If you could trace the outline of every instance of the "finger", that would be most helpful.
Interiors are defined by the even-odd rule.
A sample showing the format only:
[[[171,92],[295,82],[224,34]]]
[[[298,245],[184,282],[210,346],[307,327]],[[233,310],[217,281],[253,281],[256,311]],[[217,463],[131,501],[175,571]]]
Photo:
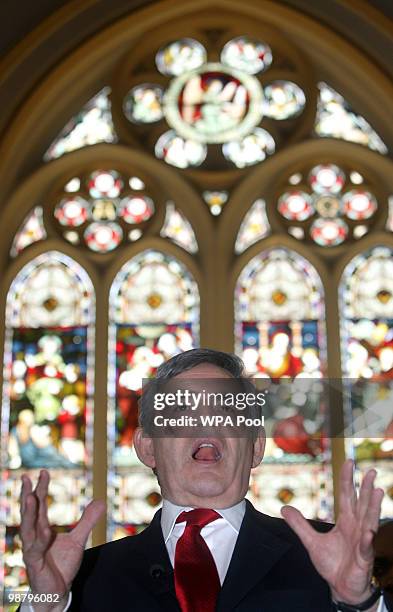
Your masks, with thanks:
[[[359,545],[359,552],[362,559],[366,562],[371,563],[374,558],[374,554],[373,541],[376,532],[370,529],[368,529],[362,533]]]
[[[33,493],[29,493],[26,497],[25,502],[25,508],[22,517],[20,528],[20,534],[22,541],[24,549],[30,547],[34,541],[36,537],[36,525],[38,509],[38,501],[36,497]]]
[[[39,503],[38,510],[38,523],[37,525],[41,530],[50,527],[47,514],[47,499],[49,482],[50,478],[48,470],[41,470],[35,492],[37,498]]]
[[[34,492],[40,500],[46,498],[48,491],[48,486],[50,478],[49,473],[48,471],[43,469],[44,470],[40,470],[39,476],[36,487]]]
[[[369,505],[367,510],[367,514],[363,522],[364,528],[366,529],[370,529],[376,533],[378,529],[379,525],[380,515],[381,511],[381,507],[384,495],[384,489],[378,488],[373,490],[370,499]]]
[[[281,508],[281,514],[288,524],[298,536],[309,553],[314,546],[319,534],[311,526],[299,510],[291,506],[285,506]]]
[[[101,517],[105,510],[106,505],[104,501],[100,500],[92,500],[86,507],[78,523],[71,532],[74,540],[84,547],[85,544],[92,529]]]
[[[374,489],[374,483],[376,475],[376,469],[369,469],[365,474],[363,478],[359,492],[359,497],[357,501],[356,513],[358,520],[362,521],[365,516],[366,516],[372,493]]]
[[[24,510],[25,512],[26,500],[27,496],[32,492],[32,483],[30,479],[27,474],[22,474],[22,482],[20,498],[20,505],[21,515],[23,515]]]
[[[356,507],[357,497],[353,479],[354,462],[350,459],[348,459],[343,464],[340,475],[340,489],[339,494],[340,514],[347,516],[356,512]]]
[[[24,521],[21,525],[20,534],[22,539],[23,549],[23,554],[26,564],[38,560],[40,560],[47,549],[51,540],[52,534],[50,527],[37,530],[38,505],[39,503],[36,495],[33,493],[28,496],[26,503],[26,509]]]

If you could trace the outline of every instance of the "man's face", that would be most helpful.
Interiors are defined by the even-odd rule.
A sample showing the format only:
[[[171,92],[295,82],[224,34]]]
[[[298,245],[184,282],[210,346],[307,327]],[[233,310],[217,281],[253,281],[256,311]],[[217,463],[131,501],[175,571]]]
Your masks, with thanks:
[[[139,428],[134,439],[136,450],[141,461],[156,470],[163,497],[178,505],[197,507],[227,508],[242,500],[247,492],[251,468],[259,464],[263,455],[265,440],[262,434],[254,441],[248,436],[232,438],[228,437],[215,437],[209,433],[207,437],[169,438],[159,437],[151,438],[144,436]],[[177,381],[197,379],[196,385],[201,385],[201,380],[231,378],[227,372],[211,364],[205,363],[197,366],[179,375],[172,380]]]

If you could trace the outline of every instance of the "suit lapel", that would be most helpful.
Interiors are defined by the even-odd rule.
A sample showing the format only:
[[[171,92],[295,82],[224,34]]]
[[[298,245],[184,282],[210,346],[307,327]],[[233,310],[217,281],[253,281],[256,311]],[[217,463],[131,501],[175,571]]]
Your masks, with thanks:
[[[252,505],[246,499],[247,503],[246,511],[228,570],[227,574],[220,593],[217,605],[217,612],[227,612],[235,607],[238,602],[259,582],[290,547],[291,543],[279,536],[272,533],[264,524],[260,514],[256,512]]]
[[[160,520],[161,516],[161,509],[155,515],[150,525],[138,536],[138,541],[134,540],[134,535],[130,540],[134,550],[130,549],[127,555],[127,562],[125,570],[128,575],[132,575],[141,587],[156,598],[159,605],[157,609],[174,612],[180,610],[177,602],[174,585],[173,570],[164,541]]]

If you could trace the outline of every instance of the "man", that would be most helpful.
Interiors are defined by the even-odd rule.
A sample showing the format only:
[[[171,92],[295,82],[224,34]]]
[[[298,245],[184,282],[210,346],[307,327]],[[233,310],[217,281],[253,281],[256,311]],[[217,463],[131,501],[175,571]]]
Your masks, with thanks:
[[[282,508],[283,520],[259,513],[245,500],[251,468],[257,466],[263,458],[265,439],[261,429],[256,436],[218,437],[154,437],[143,432],[144,424],[151,421],[144,402],[134,440],[139,459],[157,473],[164,501],[162,511],[158,511],[149,527],[140,534],[96,547],[83,552],[89,533],[103,512],[103,501],[93,501],[88,505],[76,527],[68,534],[53,535],[47,519],[46,498],[49,475],[43,470],[34,493],[30,480],[24,475],[21,499],[22,522],[21,529],[25,561],[33,593],[58,593],[61,600],[54,605],[35,605],[33,610],[64,610],[94,612],[113,610],[147,611],[226,612],[233,610],[247,612],[317,612],[363,610],[374,612],[393,611],[371,584],[373,561],[373,538],[378,526],[383,490],[374,488],[375,470],[370,470],[364,478],[358,500],[353,485],[351,460],[344,464],[341,477],[340,512],[336,526],[307,521],[294,507]],[[212,350],[196,349],[174,357],[159,368],[156,379],[177,383],[238,379],[243,376],[243,364],[236,356]]]

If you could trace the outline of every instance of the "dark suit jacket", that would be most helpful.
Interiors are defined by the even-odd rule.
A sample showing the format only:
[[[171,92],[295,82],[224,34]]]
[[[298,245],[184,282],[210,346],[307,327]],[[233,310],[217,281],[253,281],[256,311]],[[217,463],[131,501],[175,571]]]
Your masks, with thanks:
[[[248,501],[245,514],[226,577],[219,596],[216,612],[331,612],[332,608],[328,586],[315,570],[303,545],[283,519],[271,517],[258,512]],[[78,573],[73,582],[71,612],[93,612],[129,611],[134,612],[179,612],[174,587],[173,571],[163,538],[160,521],[161,511],[157,511],[149,527],[139,535],[128,537],[86,550]],[[333,526],[320,522],[311,522],[320,531],[328,531]]]

